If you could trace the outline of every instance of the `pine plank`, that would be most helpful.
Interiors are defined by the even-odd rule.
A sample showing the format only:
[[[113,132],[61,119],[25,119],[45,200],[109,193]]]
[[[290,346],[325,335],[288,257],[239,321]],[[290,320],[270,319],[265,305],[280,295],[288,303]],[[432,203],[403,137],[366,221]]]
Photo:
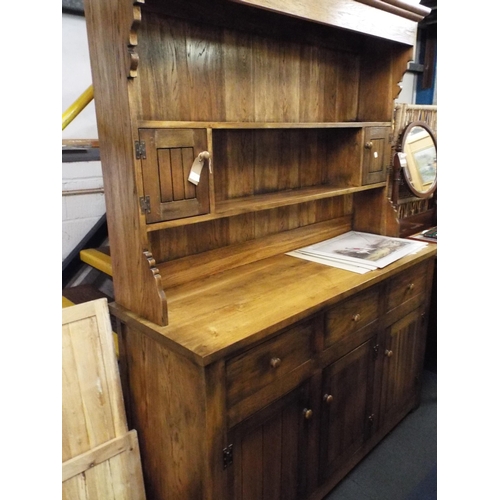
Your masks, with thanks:
[[[62,480],[63,498],[82,500],[101,499],[128,500],[145,499],[136,431],[128,431],[112,332],[107,299],[103,298],[62,309],[62,395],[63,399],[62,426]]]

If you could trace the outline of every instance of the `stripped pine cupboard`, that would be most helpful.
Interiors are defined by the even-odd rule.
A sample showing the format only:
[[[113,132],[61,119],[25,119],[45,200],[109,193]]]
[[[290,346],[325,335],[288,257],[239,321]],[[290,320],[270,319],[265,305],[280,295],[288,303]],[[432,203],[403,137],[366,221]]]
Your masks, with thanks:
[[[360,275],[287,256],[286,252],[354,230],[385,234],[395,215],[386,195],[394,103],[407,64],[412,58],[418,20],[427,15],[427,8],[401,1],[320,0],[308,3],[283,0],[170,0],[84,0],[102,161],[115,296],[111,311],[117,321],[121,373],[129,423],[138,433],[148,499],[322,499],[418,402],[436,246],[430,246],[383,269]]]

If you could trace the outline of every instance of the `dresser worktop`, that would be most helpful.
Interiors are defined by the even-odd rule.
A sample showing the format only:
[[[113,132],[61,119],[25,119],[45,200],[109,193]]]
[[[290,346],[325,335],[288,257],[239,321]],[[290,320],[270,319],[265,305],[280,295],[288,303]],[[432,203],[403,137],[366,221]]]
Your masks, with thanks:
[[[230,270],[170,289],[166,292],[169,306],[169,325],[162,327],[141,318],[116,304],[111,305],[112,312],[123,321],[135,325],[176,351],[191,359],[198,364],[204,366],[262,339],[347,297],[381,281],[419,262],[437,255],[437,245],[427,245],[425,248],[382,269],[362,274],[347,271],[282,254]]]

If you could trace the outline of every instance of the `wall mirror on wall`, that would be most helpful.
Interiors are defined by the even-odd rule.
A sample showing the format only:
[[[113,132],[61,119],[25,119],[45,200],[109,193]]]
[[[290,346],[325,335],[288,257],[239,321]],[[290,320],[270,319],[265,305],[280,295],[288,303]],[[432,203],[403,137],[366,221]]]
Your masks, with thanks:
[[[405,129],[402,134],[395,163],[399,163],[403,175],[407,185],[411,192],[416,196],[420,198],[427,198],[435,191],[437,184],[437,142],[433,133],[425,122],[411,122]]]

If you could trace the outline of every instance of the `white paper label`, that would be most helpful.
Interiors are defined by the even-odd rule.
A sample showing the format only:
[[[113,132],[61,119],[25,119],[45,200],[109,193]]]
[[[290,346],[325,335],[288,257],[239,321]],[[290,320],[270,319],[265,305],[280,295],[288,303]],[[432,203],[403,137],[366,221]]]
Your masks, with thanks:
[[[200,178],[204,163],[204,159],[203,159],[200,154],[194,161],[192,166],[187,180],[197,186],[199,183]]]
[[[190,182],[196,185],[198,185],[199,184],[200,174],[197,173],[193,171],[191,171],[189,176],[188,179]]]

